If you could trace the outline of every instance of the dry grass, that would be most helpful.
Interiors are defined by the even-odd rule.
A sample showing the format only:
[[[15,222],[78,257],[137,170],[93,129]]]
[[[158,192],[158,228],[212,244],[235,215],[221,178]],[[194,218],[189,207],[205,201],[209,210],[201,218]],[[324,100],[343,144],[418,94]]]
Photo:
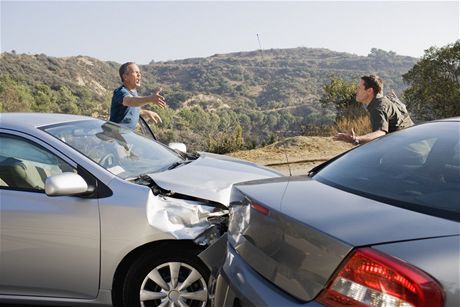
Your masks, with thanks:
[[[348,117],[337,119],[336,121],[334,129],[332,129],[331,134],[335,134],[339,132],[349,132],[353,128],[356,134],[359,135],[367,134],[367,133],[371,132],[371,125],[370,120],[368,116],[358,116],[360,117],[346,118]]]
[[[351,144],[332,140],[332,137],[304,136],[297,136],[295,137],[288,138],[261,148],[250,150],[230,153],[227,155],[255,162],[264,165],[276,163],[282,163],[287,161],[292,162],[307,160],[328,159],[353,147]]]
[[[344,118],[337,120],[336,124],[327,127],[323,127],[321,134],[330,136],[299,136],[287,138],[264,147],[251,150],[233,152],[226,155],[254,162],[263,165],[283,163],[290,162],[290,170],[287,165],[272,166],[286,175],[293,174],[306,174],[309,169],[321,163],[322,162],[317,160],[326,160],[331,158],[352,148],[354,145],[338,141],[334,141],[332,138],[336,133],[341,132],[349,131],[353,128],[356,134],[361,135],[371,132],[370,119],[366,116],[362,116],[351,118]],[[300,161],[305,161],[302,163],[296,163]]]

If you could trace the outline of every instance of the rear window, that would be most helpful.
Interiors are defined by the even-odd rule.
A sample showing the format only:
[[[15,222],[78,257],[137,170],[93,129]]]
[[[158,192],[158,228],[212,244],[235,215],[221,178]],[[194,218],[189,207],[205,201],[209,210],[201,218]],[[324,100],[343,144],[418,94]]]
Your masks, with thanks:
[[[321,170],[314,178],[321,182],[357,194],[393,205],[454,220],[460,221],[460,124],[456,122],[432,122],[397,132],[358,148],[346,154]]]

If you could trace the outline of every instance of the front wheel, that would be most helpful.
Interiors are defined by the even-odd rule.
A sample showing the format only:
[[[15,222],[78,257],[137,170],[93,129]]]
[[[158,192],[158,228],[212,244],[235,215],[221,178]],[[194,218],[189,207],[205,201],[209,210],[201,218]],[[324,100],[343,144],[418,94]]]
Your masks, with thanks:
[[[123,289],[123,298],[124,306],[140,306],[144,307],[163,306],[180,306],[205,307],[208,301],[209,295],[207,284],[209,277],[209,271],[197,256],[193,253],[181,251],[176,253],[148,253],[139,258],[130,268],[126,276]]]

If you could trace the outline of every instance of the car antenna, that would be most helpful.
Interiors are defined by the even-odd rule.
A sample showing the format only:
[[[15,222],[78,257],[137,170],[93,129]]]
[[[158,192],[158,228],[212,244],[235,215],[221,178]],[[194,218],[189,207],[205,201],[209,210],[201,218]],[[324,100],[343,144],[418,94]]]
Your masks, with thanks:
[[[289,171],[289,175],[292,176],[292,174],[289,161],[288,158],[286,144],[286,142],[283,142],[283,146],[285,155],[286,161]],[[284,136],[285,141],[286,140],[286,136]]]

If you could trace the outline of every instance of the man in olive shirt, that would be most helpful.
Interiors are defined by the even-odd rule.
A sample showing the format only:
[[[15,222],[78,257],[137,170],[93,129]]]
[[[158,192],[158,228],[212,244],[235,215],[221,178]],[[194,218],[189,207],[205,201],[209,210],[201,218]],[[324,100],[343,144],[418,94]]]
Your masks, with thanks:
[[[352,143],[356,145],[368,142],[392,132],[412,126],[414,124],[404,106],[395,95],[393,99],[383,96],[383,81],[377,76],[371,75],[361,77],[356,93],[356,100],[365,105],[370,115],[370,119],[372,128],[372,132],[361,136],[355,135],[353,128],[350,133],[338,133],[333,139]]]

